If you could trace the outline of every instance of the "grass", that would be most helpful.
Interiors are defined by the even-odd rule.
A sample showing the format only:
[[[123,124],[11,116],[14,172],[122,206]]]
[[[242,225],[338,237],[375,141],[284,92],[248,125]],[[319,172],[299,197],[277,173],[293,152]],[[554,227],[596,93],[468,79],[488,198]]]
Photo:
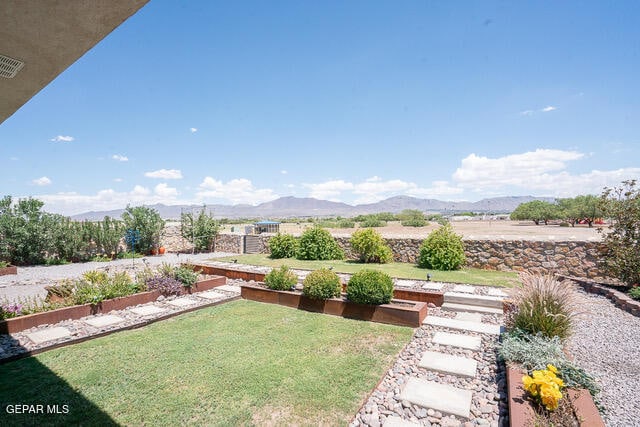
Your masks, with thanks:
[[[346,319],[250,301],[241,300],[186,314],[136,330],[123,332],[45,353],[0,366],[0,401],[2,405],[3,425],[117,425],[346,425],[413,334],[413,329]],[[5,402],[27,404],[51,404],[68,405],[68,415],[7,415]]]
[[[275,267],[286,265],[291,268],[312,270],[331,267],[335,272],[344,273],[354,273],[364,268],[374,269],[386,272],[393,277],[400,278],[425,280],[429,273],[432,281],[504,287],[513,287],[519,283],[518,274],[514,272],[493,271],[487,270],[468,268],[452,271],[441,271],[418,268],[415,264],[403,263],[375,264],[364,264],[352,261],[303,261],[291,258],[281,259],[271,259],[267,254],[247,254],[215,259],[215,261],[231,261],[236,259],[238,263],[262,266]]]

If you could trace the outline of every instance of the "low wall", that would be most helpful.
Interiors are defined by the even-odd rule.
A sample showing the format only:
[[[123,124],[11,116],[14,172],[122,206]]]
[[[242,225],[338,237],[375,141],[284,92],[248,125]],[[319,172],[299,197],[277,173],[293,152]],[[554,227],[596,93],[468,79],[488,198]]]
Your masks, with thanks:
[[[563,275],[585,278],[597,281],[611,281],[599,266],[601,243],[581,241],[543,241],[521,240],[464,240],[467,260],[466,265],[470,267],[503,271],[527,271],[535,273],[555,273]],[[385,240],[392,250],[396,262],[416,263],[419,253],[419,247],[424,239],[400,238],[386,238]],[[243,253],[245,236],[234,234],[219,234],[216,240],[215,250],[233,253]],[[179,227],[174,226],[175,230],[165,230],[163,243],[169,252],[191,251],[191,245],[179,236]],[[356,259],[349,241],[349,237],[336,237],[338,244],[343,248],[348,259]],[[264,234],[253,236],[262,253],[268,253],[268,241],[273,235]]]

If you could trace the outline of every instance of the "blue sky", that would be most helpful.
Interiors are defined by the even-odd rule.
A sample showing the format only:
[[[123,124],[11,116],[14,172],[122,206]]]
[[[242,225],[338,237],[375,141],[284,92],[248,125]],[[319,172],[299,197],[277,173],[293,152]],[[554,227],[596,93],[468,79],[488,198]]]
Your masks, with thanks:
[[[153,203],[257,204],[283,196],[313,197],[355,204],[373,202],[395,195],[473,201],[496,196],[525,195],[565,197],[600,192],[603,188],[640,175],[640,2],[490,2],[393,1],[243,2],[152,0],[21,108],[0,126],[0,158],[3,166],[0,194],[44,199],[47,210],[67,214]]]

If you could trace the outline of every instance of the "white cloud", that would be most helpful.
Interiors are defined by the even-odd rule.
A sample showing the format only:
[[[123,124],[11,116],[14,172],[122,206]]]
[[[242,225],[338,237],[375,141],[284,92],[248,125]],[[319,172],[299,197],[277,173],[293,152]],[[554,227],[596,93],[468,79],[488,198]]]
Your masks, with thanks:
[[[67,136],[59,135],[51,139],[50,140],[50,141],[55,142],[70,142],[74,141],[75,138],[71,136]]]
[[[20,159],[17,157],[13,156],[9,158],[11,161],[17,161]]]
[[[431,187],[427,188],[417,188],[408,190],[407,193],[408,195],[421,198],[437,198],[446,197],[463,193],[464,189],[460,187],[456,186],[451,186],[448,181],[443,181],[439,180],[437,181],[433,181]]]
[[[112,181],[117,182],[123,182],[123,179],[121,178],[114,178],[114,180]]]
[[[182,179],[183,177],[181,171],[176,169],[161,169],[159,170],[147,172],[144,174],[146,177],[162,179]]]
[[[520,112],[520,115],[526,116],[530,116],[534,114],[534,111],[532,110],[525,110]]]
[[[224,183],[211,177],[207,176],[199,186],[200,190],[196,194],[198,201],[202,201],[216,199],[230,202],[234,204],[239,204],[239,203],[256,205],[260,203],[276,199],[278,196],[270,189],[259,189],[255,188],[250,180],[244,178],[234,179]]]
[[[198,129],[194,127],[191,127],[190,130],[191,133],[194,133],[198,131]]]
[[[154,189],[154,194],[163,198],[173,198],[177,197],[178,193],[177,189],[175,188],[169,187],[168,184],[164,183],[159,183],[161,184],[156,185]]]
[[[32,182],[33,184],[39,186],[47,186],[52,184],[52,183],[51,179],[45,176],[32,180]]]
[[[120,162],[126,162],[129,160],[128,157],[122,155],[114,154],[112,157],[112,159]]]
[[[354,186],[352,183],[341,180],[333,180],[322,183],[312,184],[304,184],[302,186],[310,189],[309,197],[320,199],[329,199],[339,195],[345,191],[353,190]]]
[[[523,116],[531,116],[537,113],[538,112],[542,112],[544,113],[553,111],[557,110],[557,107],[549,105],[545,107],[538,110],[525,110],[520,112],[519,114]]]
[[[550,149],[538,149],[531,152],[509,155],[498,158],[489,158],[472,154],[463,159],[460,167],[453,173],[453,181],[458,187],[484,194],[501,192],[505,194],[514,194],[521,193],[562,197],[567,197],[582,194],[600,194],[604,186],[616,185],[623,180],[640,177],[640,168],[626,168],[610,171],[602,171],[594,170],[588,173],[574,175],[567,171],[568,162],[580,160],[586,156],[582,152]]]
[[[548,106],[546,107],[541,109],[542,112],[550,112],[556,110],[557,110],[557,108],[553,106]]]
[[[288,171],[286,170],[281,170],[280,173],[284,175],[288,174]]]

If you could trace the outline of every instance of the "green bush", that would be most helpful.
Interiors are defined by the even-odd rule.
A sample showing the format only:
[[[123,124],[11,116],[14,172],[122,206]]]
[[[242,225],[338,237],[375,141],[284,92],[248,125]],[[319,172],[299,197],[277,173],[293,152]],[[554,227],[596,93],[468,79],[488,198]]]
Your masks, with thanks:
[[[378,227],[383,227],[387,225],[387,222],[374,217],[370,217],[365,219],[360,223],[361,228]]]
[[[270,258],[274,259],[287,258],[294,258],[298,250],[298,239],[290,234],[284,234],[278,233],[269,239],[268,244],[270,251]]]
[[[181,214],[181,223],[180,228],[182,237],[193,243],[196,251],[203,252],[209,252],[213,251],[216,237],[219,231],[219,227],[218,223],[211,214],[206,214],[206,206],[203,206],[198,215],[196,216],[191,212]]]
[[[347,285],[347,299],[355,303],[376,305],[389,303],[393,297],[393,289],[394,291],[393,281],[389,275],[380,271],[365,269],[353,274]]]
[[[93,271],[84,273],[83,278],[74,282],[74,290],[72,294],[73,304],[99,303],[104,300],[129,295],[137,292],[141,290],[126,272],[116,273],[112,276],[108,276],[106,273],[99,271]]]
[[[269,289],[276,290],[292,290],[290,289],[297,284],[298,278],[296,274],[290,271],[288,267],[283,265],[278,269],[273,269],[266,275],[264,280],[266,285]]]
[[[139,240],[133,249],[137,250],[144,253],[148,253],[153,248],[159,246],[161,233],[164,227],[165,222],[160,216],[157,210],[145,206],[133,207],[128,206],[122,215],[125,230],[137,230],[139,233]]]
[[[464,245],[461,236],[455,234],[450,224],[446,224],[430,233],[421,246],[418,261],[418,267],[446,271],[460,269],[465,262]]]
[[[559,281],[550,275],[543,276],[526,273],[521,273],[520,277],[522,283],[514,288],[511,297],[517,308],[513,316],[513,327],[533,335],[539,333],[550,338],[556,336],[563,340],[569,337],[571,333],[574,319],[577,313],[578,305],[576,298],[576,285],[569,280]]]
[[[343,219],[339,221],[337,225],[338,228],[354,228],[355,226],[355,221],[348,219]]]
[[[640,286],[636,286],[632,288],[631,288],[628,293],[631,298],[638,300],[640,300]]]
[[[298,251],[295,258],[302,260],[329,260],[344,259],[344,253],[335,240],[327,230],[315,226],[304,231],[300,238]]]
[[[422,227],[428,225],[428,223],[423,212],[419,210],[406,209],[401,212],[398,216],[401,222],[401,226]]]
[[[174,270],[173,277],[182,283],[184,287],[191,287],[197,282],[199,277],[198,272],[194,271],[193,269],[186,266],[180,266]]]
[[[360,229],[354,232],[350,240],[353,249],[359,256],[359,261],[365,263],[388,263],[393,260],[393,256],[391,248],[386,243],[380,234],[376,231],[370,228]]]
[[[341,292],[341,281],[337,274],[332,271],[323,268],[309,273],[303,282],[303,294],[308,297],[314,299],[319,299],[323,300],[339,296]]]

